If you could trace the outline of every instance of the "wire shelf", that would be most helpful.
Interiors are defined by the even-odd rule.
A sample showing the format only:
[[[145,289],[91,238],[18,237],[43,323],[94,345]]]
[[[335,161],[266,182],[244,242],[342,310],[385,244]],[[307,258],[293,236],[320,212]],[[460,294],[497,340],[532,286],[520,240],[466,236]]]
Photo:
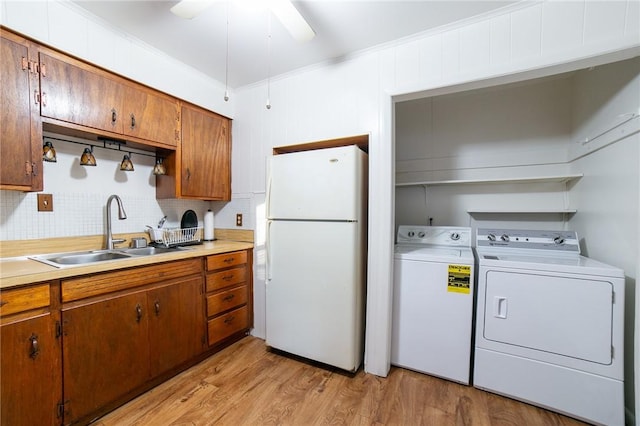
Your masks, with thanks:
[[[163,230],[162,238],[161,242],[164,246],[169,247],[182,246],[187,245],[198,244],[201,242],[203,231],[203,227],[195,227],[193,228],[168,228]]]

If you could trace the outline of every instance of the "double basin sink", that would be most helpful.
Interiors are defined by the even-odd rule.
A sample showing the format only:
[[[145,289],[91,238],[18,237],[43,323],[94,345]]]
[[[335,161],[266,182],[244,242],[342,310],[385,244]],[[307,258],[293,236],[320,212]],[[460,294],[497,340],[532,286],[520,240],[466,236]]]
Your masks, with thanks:
[[[63,253],[56,253],[44,255],[32,256],[28,258],[53,266],[60,268],[65,267],[83,265],[115,260],[126,259],[144,256],[150,256],[159,254],[170,253],[185,250],[181,247],[173,247],[169,248],[163,247],[145,247],[143,248],[135,248],[73,252]]]

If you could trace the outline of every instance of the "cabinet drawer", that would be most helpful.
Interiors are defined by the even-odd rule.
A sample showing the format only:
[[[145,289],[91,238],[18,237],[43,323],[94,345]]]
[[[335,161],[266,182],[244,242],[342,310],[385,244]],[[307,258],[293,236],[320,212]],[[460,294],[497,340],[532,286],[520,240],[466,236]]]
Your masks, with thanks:
[[[25,311],[50,306],[50,291],[49,284],[44,284],[35,286],[23,288],[5,290],[0,293],[0,314],[2,316]]]
[[[247,286],[242,286],[236,288],[224,291],[207,297],[207,316],[211,317],[235,307],[245,304],[247,301]]]
[[[62,302],[68,302],[78,300],[89,297],[132,288],[153,283],[176,279],[200,273],[202,269],[202,261],[200,257],[191,259],[174,261],[161,264],[133,268],[119,271],[109,272],[62,280]]]
[[[208,321],[208,337],[209,345],[212,345],[237,332],[248,328],[248,311],[246,305],[240,308]]]
[[[206,291],[208,292],[220,289],[246,281],[246,277],[247,271],[246,267],[241,267],[208,274],[206,278]]]
[[[225,268],[233,266],[247,263],[247,251],[239,251],[237,252],[227,253],[216,255],[208,256],[206,260],[207,264],[207,270],[210,271],[218,269]]]

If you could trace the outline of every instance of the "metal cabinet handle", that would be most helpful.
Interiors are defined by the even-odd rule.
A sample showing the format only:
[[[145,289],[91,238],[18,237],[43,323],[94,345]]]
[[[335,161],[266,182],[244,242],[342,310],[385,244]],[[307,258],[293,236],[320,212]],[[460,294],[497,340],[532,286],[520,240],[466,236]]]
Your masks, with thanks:
[[[137,304],[136,307],[136,320],[138,323],[140,322],[142,318],[143,312],[142,308],[140,304]]]
[[[40,351],[39,349],[38,336],[34,334],[32,334],[29,339],[30,341],[30,356],[33,360],[34,359],[38,356]]]
[[[111,111],[111,124],[114,125],[116,124],[117,118],[117,112],[115,108],[114,107]]]
[[[226,263],[230,263],[234,261],[234,258],[233,257],[229,258],[224,259],[224,261],[222,262]]]
[[[235,296],[234,294],[230,294],[223,298],[224,301],[231,301]]]
[[[131,120],[130,127],[132,130],[136,127],[136,121],[135,116],[132,112],[130,116]]]
[[[160,312],[160,305],[159,301],[155,301],[154,305],[155,311],[156,316],[159,316]]]
[[[224,323],[228,325],[232,323],[233,322],[235,318],[234,316],[229,316],[231,317],[227,317],[224,321]]]
[[[229,280],[233,279],[234,275],[232,274],[230,275],[226,275],[222,277],[222,280],[227,281],[231,281]]]

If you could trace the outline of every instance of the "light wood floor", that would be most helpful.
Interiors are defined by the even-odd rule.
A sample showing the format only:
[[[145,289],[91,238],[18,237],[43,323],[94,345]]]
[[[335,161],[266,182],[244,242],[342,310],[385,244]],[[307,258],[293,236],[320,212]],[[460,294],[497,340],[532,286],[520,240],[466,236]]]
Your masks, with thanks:
[[[306,362],[273,352],[266,348],[263,340],[247,337],[100,419],[95,424],[99,426],[124,425],[314,425],[322,424],[377,425],[584,425],[578,421],[532,406],[469,387],[394,367],[387,378],[382,378],[360,371],[353,375],[318,367]]]

